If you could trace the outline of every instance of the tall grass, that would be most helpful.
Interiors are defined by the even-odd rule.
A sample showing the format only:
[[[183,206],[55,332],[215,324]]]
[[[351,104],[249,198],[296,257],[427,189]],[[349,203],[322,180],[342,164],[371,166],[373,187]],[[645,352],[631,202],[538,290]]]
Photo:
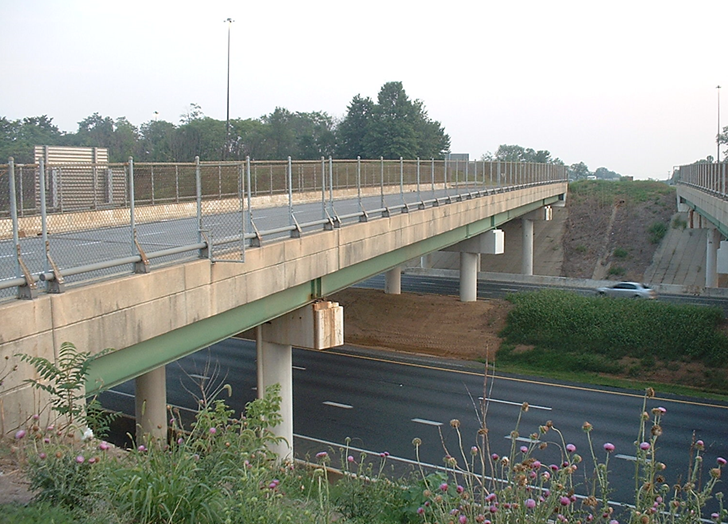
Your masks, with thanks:
[[[652,300],[636,300],[584,297],[571,292],[556,290],[543,290],[538,292],[515,294],[507,299],[516,305],[509,314],[507,326],[501,333],[505,340],[507,348],[503,355],[507,359],[520,359],[524,362],[558,358],[564,367],[582,367],[595,371],[614,372],[614,361],[626,356],[640,358],[647,356],[668,360],[698,360],[710,366],[725,366],[728,356],[728,338],[716,329],[724,317],[720,308],[686,305],[678,305]],[[518,344],[535,346],[536,350],[518,355],[508,349]]]

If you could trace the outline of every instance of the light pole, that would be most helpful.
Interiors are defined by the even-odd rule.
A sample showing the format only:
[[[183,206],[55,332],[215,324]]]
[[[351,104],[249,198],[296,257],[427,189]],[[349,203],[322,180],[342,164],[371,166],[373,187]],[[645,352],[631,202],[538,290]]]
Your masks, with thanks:
[[[716,137],[717,147],[717,151],[716,162],[720,164],[720,137],[721,133],[720,120],[720,91],[721,87],[719,84],[716,89],[717,89],[717,110],[718,132]]]
[[[226,139],[223,152],[223,160],[225,160],[229,146],[230,111],[230,44],[231,24],[235,21],[229,18],[223,21],[228,23],[227,55],[227,93],[226,116]]]

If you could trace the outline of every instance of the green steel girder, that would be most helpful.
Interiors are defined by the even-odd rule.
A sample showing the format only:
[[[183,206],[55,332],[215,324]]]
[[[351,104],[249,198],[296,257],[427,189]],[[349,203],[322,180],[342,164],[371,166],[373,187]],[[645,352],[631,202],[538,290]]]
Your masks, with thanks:
[[[100,357],[92,363],[86,384],[87,394],[91,395],[129,380],[163,365],[173,362],[185,356],[292,311],[368,278],[403,264],[407,261],[441,249],[478,235],[543,206],[555,203],[560,197],[552,197],[491,216],[453,230],[389,252],[310,281],[169,332],[151,339]]]
[[[681,202],[688,206],[712,223],[720,233],[723,237],[728,238],[728,225],[722,223],[716,218],[701,208],[690,201],[681,196],[680,198]]]

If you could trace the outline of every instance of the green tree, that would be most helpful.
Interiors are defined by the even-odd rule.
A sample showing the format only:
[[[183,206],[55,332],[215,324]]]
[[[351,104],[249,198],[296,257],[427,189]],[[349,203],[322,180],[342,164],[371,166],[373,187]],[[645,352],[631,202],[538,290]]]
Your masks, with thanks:
[[[337,128],[338,142],[338,155],[343,158],[366,157],[365,142],[365,138],[369,130],[368,128],[371,122],[375,103],[369,98],[362,98],[358,93],[352,100],[347,109],[347,114]]]
[[[36,117],[27,117],[20,120],[11,121],[4,117],[0,117],[0,163],[5,163],[9,157],[13,156],[16,163],[34,163],[34,157],[33,148],[37,145],[63,145],[66,136],[52,122],[52,118],[43,115]]]
[[[579,162],[578,164],[576,163],[569,166],[568,171],[568,178],[571,180],[577,180],[588,179],[586,178],[592,174],[584,162]]]
[[[166,162],[175,161],[173,146],[176,128],[172,123],[165,121],[158,121],[154,120],[143,124],[140,127],[138,153],[139,159],[143,161]]]

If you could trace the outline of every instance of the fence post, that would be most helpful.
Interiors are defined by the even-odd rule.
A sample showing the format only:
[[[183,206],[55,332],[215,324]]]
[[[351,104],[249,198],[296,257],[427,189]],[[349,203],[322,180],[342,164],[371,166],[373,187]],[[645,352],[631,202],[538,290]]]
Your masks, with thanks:
[[[358,207],[360,212],[363,212],[363,209],[361,193],[361,157],[357,155],[357,166],[356,177],[357,189]]]
[[[403,157],[400,157],[400,196],[401,204],[405,204],[404,194],[403,185],[404,187],[403,180]]]
[[[416,177],[417,183],[417,199],[420,203],[422,201],[420,193],[420,159],[418,156],[417,159]]]
[[[129,168],[128,173],[129,180],[128,182],[129,192],[130,214],[131,250],[132,255],[136,254],[135,237],[136,237],[135,226],[135,205],[134,172],[133,159],[130,155],[128,159],[128,164]]]
[[[434,158],[431,158],[431,188],[433,192],[433,196],[434,198],[435,186],[435,162]]]
[[[252,189],[251,180],[250,157],[246,155],[246,164],[247,192],[248,214],[248,231],[253,232],[253,222],[252,199],[252,194],[251,196]]]
[[[48,248],[47,223],[46,195],[44,179],[45,169],[44,157],[39,159],[39,172],[38,176],[39,182],[41,216],[41,230],[42,240],[47,252]],[[48,258],[44,257],[43,273],[47,273],[49,270]],[[48,287],[48,283],[46,283],[46,288]],[[96,198],[94,194],[94,200]]]
[[[384,160],[382,156],[380,156],[380,170],[381,174],[380,179],[380,195],[381,203],[380,207],[383,209],[385,207],[384,196]]]
[[[15,259],[16,263],[16,268],[15,275],[19,277],[21,276],[20,269],[20,252],[17,248],[19,245],[19,229],[17,207],[15,180],[15,173],[14,158],[10,157],[8,160],[9,184],[9,189],[10,210],[12,225],[13,239],[13,243],[16,247],[16,255]]]
[[[335,215],[334,206],[334,201],[333,178],[333,161],[330,155],[328,159],[329,161],[329,185],[330,207],[330,214],[332,217]]]
[[[288,196],[289,224],[290,227],[294,223],[293,214],[292,187],[292,163],[291,158],[289,155],[287,158],[287,174]]]
[[[197,233],[198,243],[202,242],[203,237],[202,234],[202,198],[201,175],[200,160],[199,156],[195,156],[195,169],[196,191],[197,222],[197,226],[198,231]]]
[[[321,193],[322,215],[322,220],[326,220],[327,216],[326,209],[326,177],[325,160],[324,156],[321,156],[321,170],[322,184]]]

